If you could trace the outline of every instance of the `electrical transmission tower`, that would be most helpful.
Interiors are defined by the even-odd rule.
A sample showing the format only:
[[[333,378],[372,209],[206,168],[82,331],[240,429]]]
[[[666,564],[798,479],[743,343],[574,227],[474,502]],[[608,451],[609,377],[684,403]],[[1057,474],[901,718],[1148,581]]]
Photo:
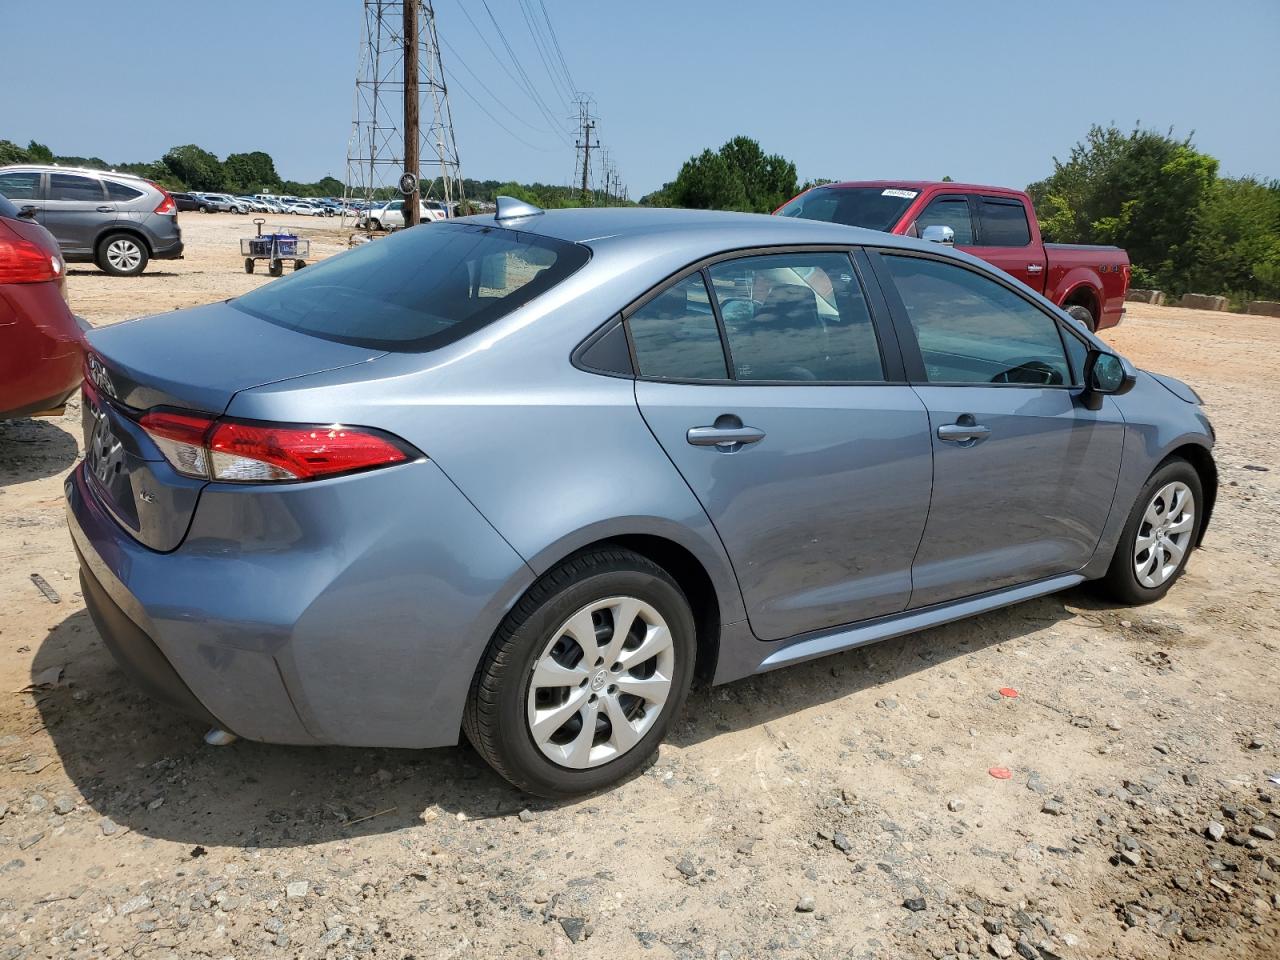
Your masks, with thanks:
[[[598,139],[593,139],[598,120],[591,112],[592,101],[587,95],[579,93],[574,100],[578,107],[578,114],[576,120],[578,127],[578,139],[574,142],[578,157],[575,169],[575,181],[581,181],[581,203],[588,204],[591,200],[591,151],[601,147]]]
[[[406,193],[406,224],[416,221],[418,191],[451,204],[464,199],[460,167],[432,0],[365,0],[360,53],[356,76],[352,129],[347,152],[345,198],[372,201],[377,190],[385,197],[388,188],[397,189],[403,175],[413,173],[423,184]]]

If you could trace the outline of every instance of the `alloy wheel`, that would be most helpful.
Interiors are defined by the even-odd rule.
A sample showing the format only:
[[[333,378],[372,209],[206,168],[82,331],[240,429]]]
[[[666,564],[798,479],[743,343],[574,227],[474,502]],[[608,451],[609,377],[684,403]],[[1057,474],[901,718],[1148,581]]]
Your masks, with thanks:
[[[668,624],[653,606],[634,597],[616,596],[596,601],[578,610],[555,631],[534,664],[527,696],[528,733],[542,754],[558,765],[575,769],[594,768],[619,757],[635,746],[656,723],[670,695],[675,665],[675,649]]]
[[[1149,589],[1158,588],[1176,573],[1189,547],[1195,526],[1195,499],[1190,487],[1181,481],[1173,481],[1157,490],[1145,510],[1135,540],[1133,561],[1136,578],[1141,585]]]
[[[111,241],[106,248],[106,258],[109,264],[115,269],[122,272],[134,271],[141,262],[142,252],[136,242],[122,238]]]

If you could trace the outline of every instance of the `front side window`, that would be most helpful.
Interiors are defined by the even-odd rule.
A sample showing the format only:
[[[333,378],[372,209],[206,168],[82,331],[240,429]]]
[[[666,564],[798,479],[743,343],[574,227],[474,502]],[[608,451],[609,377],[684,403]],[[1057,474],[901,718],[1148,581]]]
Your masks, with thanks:
[[[378,349],[395,350],[429,350],[450,343],[510,313],[563,281],[586,263],[590,255],[586,246],[507,229],[469,224],[441,224],[429,230],[402,231],[329,258],[270,283],[231,301],[233,306],[266,321],[315,336]]]
[[[727,378],[727,369],[717,323],[701,273],[695,273],[665,290],[630,316],[627,322],[640,374],[646,377],[681,380],[723,380]]]
[[[968,202],[963,196],[945,196],[934,199],[915,221],[921,236],[928,225],[943,225],[951,227],[954,232],[954,244],[959,245],[974,245],[974,236]]]
[[[724,323],[735,379],[742,381],[835,382],[882,381],[884,375],[878,343],[871,317],[849,257],[842,253],[796,253],[752,257],[718,263],[708,271]]]
[[[959,266],[927,258],[885,255],[884,259],[902,301],[922,353],[928,382],[942,383],[983,384],[1068,385],[1073,381],[1055,320],[996,281]]]
[[[49,199],[56,201],[100,201],[104,199],[104,193],[101,181],[94,178],[67,174],[50,174]]]
[[[11,200],[20,200],[39,199],[40,179],[41,174],[37,172],[9,172],[0,174],[0,194]]]
[[[1019,247],[1030,245],[1031,239],[1025,209],[1021,203],[983,198],[980,204],[983,234],[983,246],[996,246]]]

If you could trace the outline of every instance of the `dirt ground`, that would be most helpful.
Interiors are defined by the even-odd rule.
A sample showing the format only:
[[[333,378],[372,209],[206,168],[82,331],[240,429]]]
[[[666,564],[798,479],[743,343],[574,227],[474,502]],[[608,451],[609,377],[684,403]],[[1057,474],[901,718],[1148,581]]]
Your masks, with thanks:
[[[564,805],[540,804],[508,787],[466,746],[422,752],[201,744],[203,730],[143,698],[112,664],[84,610],[62,512],[61,481],[81,455],[77,410],[60,419],[0,424],[0,958],[70,957],[752,957],[1280,958],[1280,637],[1280,360],[1280,320],[1132,305],[1127,319],[1105,337],[1141,365],[1188,379],[1203,395],[1218,432],[1222,491],[1207,542],[1165,601],[1140,609],[1105,607],[1082,589],[691,696],[686,714],[647,772],[607,793]],[[266,279],[244,274],[235,241],[253,230],[248,216],[183,214],[189,257],[122,280],[77,267],[69,278],[72,306],[96,324],[233,296]],[[308,221],[319,255],[341,249],[344,234],[333,221]],[[47,599],[30,576],[40,574],[60,600]]]

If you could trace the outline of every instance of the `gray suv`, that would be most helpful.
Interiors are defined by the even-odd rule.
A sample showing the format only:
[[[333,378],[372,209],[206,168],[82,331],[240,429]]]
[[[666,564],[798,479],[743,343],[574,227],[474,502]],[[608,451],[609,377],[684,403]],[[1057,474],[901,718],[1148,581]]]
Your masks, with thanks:
[[[175,201],[163,188],[143,178],[127,174],[47,165],[15,165],[0,167],[0,192],[53,234],[67,262],[94,262],[106,273],[127,277],[142,273],[150,259],[178,259],[184,254]]]

